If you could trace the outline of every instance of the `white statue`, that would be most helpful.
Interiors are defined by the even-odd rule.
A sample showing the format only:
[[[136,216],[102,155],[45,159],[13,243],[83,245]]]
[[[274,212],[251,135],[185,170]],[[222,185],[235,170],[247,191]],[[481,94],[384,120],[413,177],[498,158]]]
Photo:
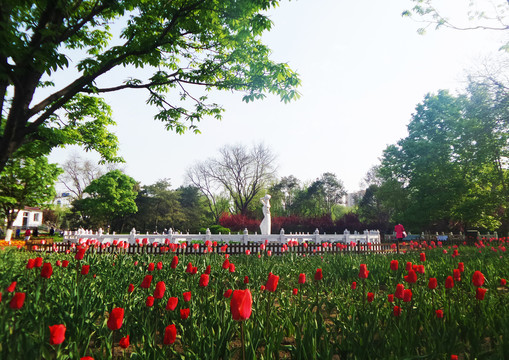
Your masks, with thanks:
[[[270,202],[271,196],[267,194],[262,198],[260,199],[263,205],[263,211],[264,217],[260,225],[261,234],[264,235],[270,235],[271,233],[271,221],[270,206]]]

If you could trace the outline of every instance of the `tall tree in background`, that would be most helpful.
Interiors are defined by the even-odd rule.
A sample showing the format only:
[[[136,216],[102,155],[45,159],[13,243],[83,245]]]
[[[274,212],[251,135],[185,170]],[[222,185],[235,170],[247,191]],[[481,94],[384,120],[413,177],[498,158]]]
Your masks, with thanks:
[[[181,208],[178,199],[178,195],[171,189],[171,185],[169,179],[162,179],[151,185],[146,185],[142,187],[136,198],[136,203],[138,211],[133,215],[130,218],[135,220],[133,224],[129,223],[129,226],[133,226],[138,230],[144,232],[156,232],[160,233],[172,227],[175,222],[180,220],[182,216]]]
[[[279,181],[274,184],[268,189],[268,193],[272,196],[271,201],[271,213],[275,216],[287,216],[291,214],[291,210],[294,202],[295,197],[300,188],[300,182],[295,176],[291,175],[286,177],[282,177]]]
[[[391,198],[385,193],[387,201],[392,202],[395,213],[394,220],[405,222],[417,232],[425,229],[434,230],[463,229],[467,227],[478,227],[490,230],[498,229],[507,217],[508,196],[507,189],[508,174],[506,165],[509,128],[509,98],[507,93],[493,91],[493,88],[481,83],[471,83],[465,94],[454,96],[444,90],[435,95],[429,94],[417,108],[408,127],[409,136],[385,149],[380,170],[381,177],[400,195],[400,199]]]
[[[146,90],[148,103],[158,108],[156,119],[164,122],[167,128],[181,133],[188,129],[197,131],[197,123],[205,116],[221,117],[221,105],[209,102],[205,90],[215,89],[242,91],[246,102],[261,98],[267,93],[277,94],[285,102],[299,96],[295,89],[299,84],[299,79],[286,64],[269,60],[270,50],[259,41],[262,33],[271,28],[272,23],[264,12],[278,5],[279,0],[189,0],[167,1],[93,0],[29,1],[5,0],[0,3],[0,37],[2,46],[0,52],[0,172],[23,144],[36,143],[40,154],[48,154],[53,147],[76,143],[88,150],[95,150],[107,161],[117,160],[117,138],[106,128],[113,124],[110,109],[100,95],[125,89]],[[119,82],[106,76],[112,69],[125,68],[126,78]],[[70,80],[63,85],[52,82],[58,77]],[[147,69],[153,74],[147,77]]]
[[[98,178],[92,181],[85,191],[89,196],[73,202],[74,212],[80,214],[82,218],[84,227],[104,227],[110,225],[115,218],[120,223],[113,229],[121,232],[123,229],[125,217],[138,211],[135,200],[138,193],[138,186],[135,180],[127,175],[123,174],[120,170],[113,170]]]
[[[229,145],[220,149],[218,157],[209,159],[204,162],[196,164],[187,171],[187,178],[189,182],[200,189],[204,195],[211,199],[214,193],[213,189],[221,190],[228,194],[229,198],[233,205],[235,212],[246,215],[250,204],[262,190],[267,188],[270,182],[275,177],[275,156],[270,149],[262,144],[258,144],[249,149],[241,145]]]
[[[187,169],[185,176],[190,185],[198,189],[207,200],[207,204],[210,212],[214,218],[215,224],[218,224],[222,214],[230,211],[230,202],[227,194],[219,182],[215,181],[211,174],[210,164],[207,160],[203,162],[199,162]]]
[[[85,189],[91,182],[104,174],[104,172],[101,167],[95,164],[91,160],[81,158],[78,154],[74,154],[61,165],[64,172],[63,173],[60,178],[60,182],[72,195],[75,199],[81,199]]]
[[[46,157],[29,157],[21,159],[11,158],[7,163],[7,165],[0,174],[0,208],[7,221],[7,230],[12,234],[12,225],[17,216],[19,211],[23,211],[25,206],[38,207],[48,204],[55,196],[54,184],[62,170],[55,164],[50,164]]]
[[[183,215],[183,219],[180,223],[176,223],[175,228],[182,231],[188,231],[191,233],[197,233],[200,228],[207,226],[213,223],[217,224],[207,211],[207,199],[201,194],[199,189],[193,186],[181,186],[176,190]]]
[[[312,182],[309,186],[302,189],[297,193],[293,205],[294,211],[300,215],[315,217],[326,215],[330,217],[332,216],[333,206],[341,204],[346,193],[344,186],[341,180],[339,180],[335,174],[326,172],[319,178]]]

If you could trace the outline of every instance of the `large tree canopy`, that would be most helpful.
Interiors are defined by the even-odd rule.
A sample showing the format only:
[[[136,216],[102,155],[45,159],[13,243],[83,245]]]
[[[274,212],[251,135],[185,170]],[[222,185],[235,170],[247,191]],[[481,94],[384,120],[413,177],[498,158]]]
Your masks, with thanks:
[[[478,83],[471,83],[465,94],[454,96],[445,91],[427,95],[422,103],[418,105],[408,128],[409,135],[395,145],[391,145],[385,150],[379,172],[387,184],[391,184],[392,194],[400,194],[398,199],[388,197],[379,192],[396,212],[394,220],[404,222],[416,230],[429,229],[443,230],[457,228],[477,227],[490,230],[496,229],[503,225],[507,226],[507,211],[509,199],[507,161],[508,157],[509,111],[509,97],[505,91],[494,91],[493,87]]]
[[[286,65],[269,60],[270,50],[260,42],[260,35],[273,24],[263,12],[278,5],[280,0],[175,0],[171,1],[105,0],[37,0],[31,1],[3,0],[0,4],[0,170],[4,168],[7,161],[24,144],[35,143],[40,153],[48,153],[53,147],[68,144],[76,144],[98,151],[105,160],[116,160],[117,142],[115,136],[107,130],[107,126],[113,124],[109,107],[102,98],[101,94],[128,89],[144,89],[147,93],[148,103],[158,108],[156,119],[165,122],[168,129],[180,132],[190,129],[197,131],[196,123],[206,116],[221,117],[222,106],[207,101],[207,96],[195,88],[243,91],[245,101],[263,98],[267,92],[277,94],[285,102],[299,96],[295,89],[299,84],[298,76]],[[104,78],[109,71],[119,67],[126,67],[128,76],[119,83],[108,82]],[[61,86],[53,82],[57,74],[64,71],[71,76],[69,82]],[[144,78],[142,68],[148,68],[153,74]]]
[[[113,170],[98,178],[92,181],[84,191],[89,196],[73,201],[73,207],[74,211],[80,212],[85,226],[92,226],[103,227],[110,224],[113,219],[120,218],[121,222],[120,231],[122,231],[123,220],[126,216],[137,212],[138,210],[135,200],[138,193],[138,187],[137,183],[134,179],[118,170]]]
[[[46,157],[33,157],[24,159],[14,158],[9,160],[4,170],[0,174],[0,209],[7,220],[7,228],[11,229],[12,225],[18,214],[25,206],[38,207],[46,204],[54,198],[55,194],[54,186],[59,174],[63,171],[55,164],[50,164]]]

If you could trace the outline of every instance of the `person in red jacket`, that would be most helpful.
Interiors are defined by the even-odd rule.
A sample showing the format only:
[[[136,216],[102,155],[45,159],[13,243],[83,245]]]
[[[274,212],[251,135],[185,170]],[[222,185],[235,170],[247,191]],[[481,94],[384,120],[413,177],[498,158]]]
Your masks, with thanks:
[[[406,233],[404,228],[402,224],[399,223],[395,226],[394,231],[396,232],[397,246],[397,251],[399,254],[399,245],[401,241],[405,236],[406,238]]]
[[[405,230],[402,224],[397,224],[394,229],[394,230],[396,233],[396,237],[400,242],[406,235]]]

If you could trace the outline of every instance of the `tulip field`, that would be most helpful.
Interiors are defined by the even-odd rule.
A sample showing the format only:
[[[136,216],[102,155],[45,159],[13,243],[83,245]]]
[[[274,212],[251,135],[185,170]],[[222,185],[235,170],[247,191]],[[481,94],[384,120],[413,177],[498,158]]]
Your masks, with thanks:
[[[486,239],[473,245],[450,246],[446,243],[412,243],[406,253],[388,252],[384,254],[315,254],[299,255],[289,250],[280,256],[269,256],[262,245],[257,253],[229,256],[222,254],[220,246],[212,246],[206,255],[177,255],[169,251],[163,255],[114,253],[96,254],[93,246],[82,245],[67,253],[29,252],[13,247],[0,250],[0,359],[332,359],[503,359],[509,356],[509,295],[505,278],[509,275],[509,258],[506,254],[506,239]]]

